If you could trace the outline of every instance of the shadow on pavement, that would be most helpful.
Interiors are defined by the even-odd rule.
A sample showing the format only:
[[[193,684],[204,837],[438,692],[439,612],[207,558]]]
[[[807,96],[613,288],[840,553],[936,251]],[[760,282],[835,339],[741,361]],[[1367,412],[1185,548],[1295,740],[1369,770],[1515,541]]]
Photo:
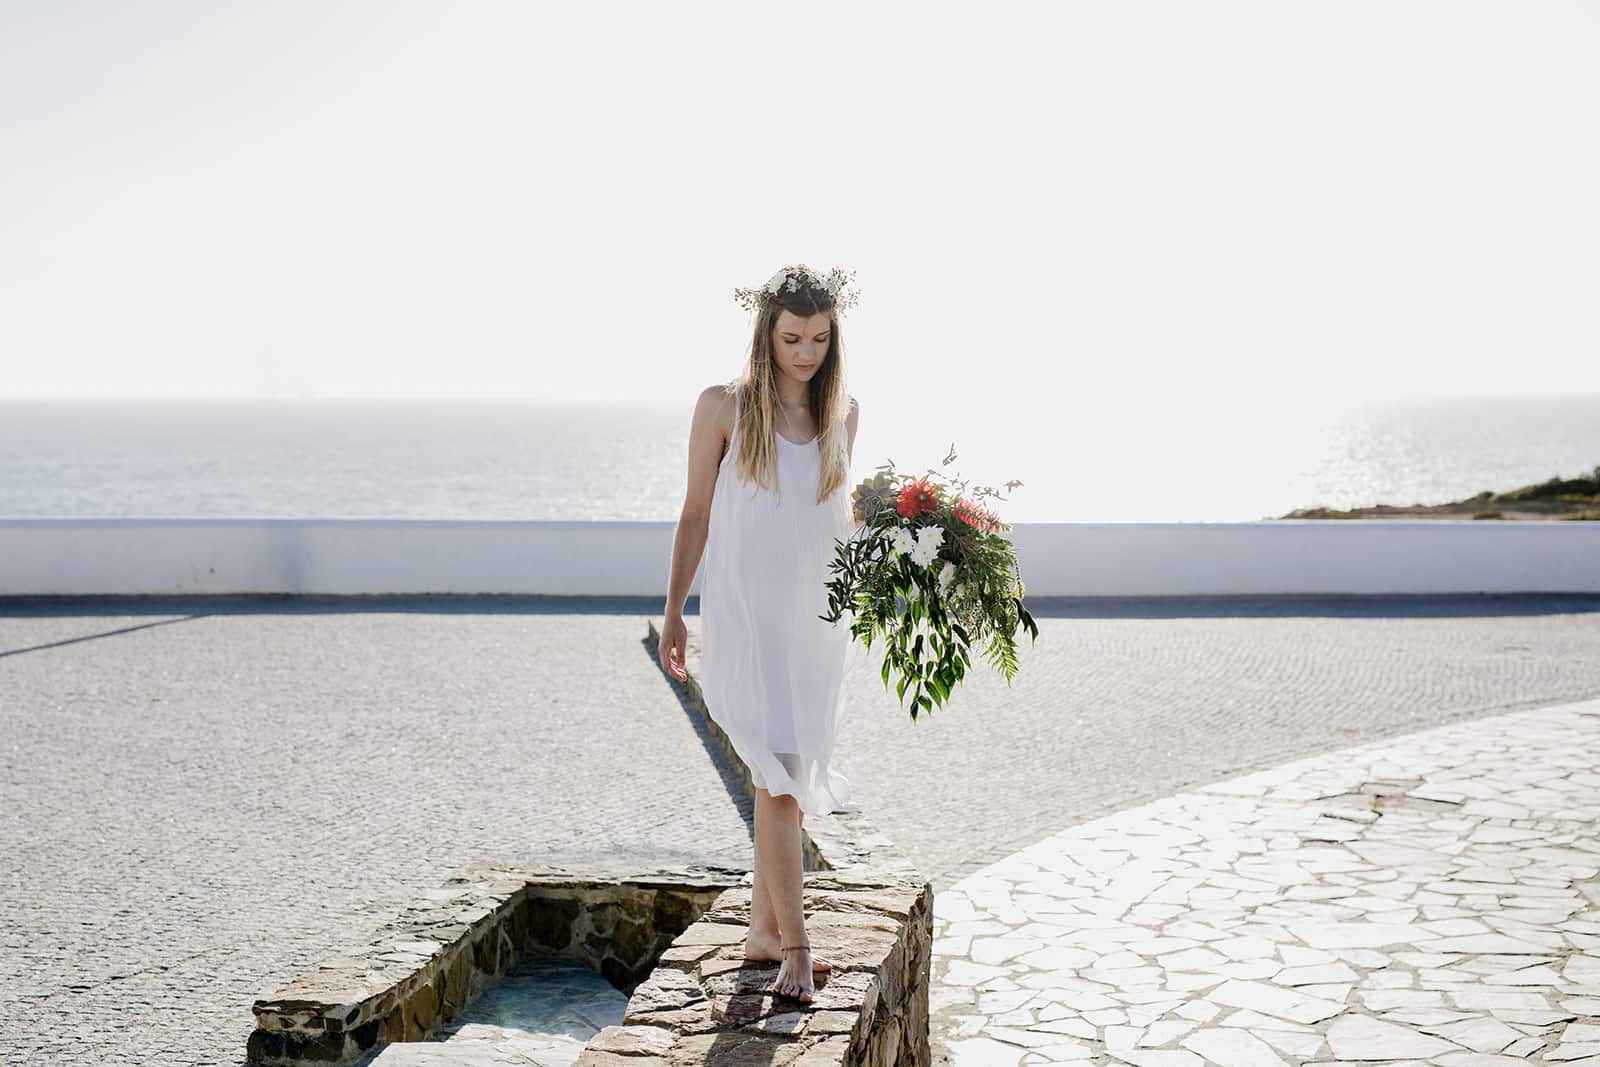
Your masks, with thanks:
[[[366,613],[483,614],[587,614],[661,616],[665,597],[486,594],[400,594],[354,595],[227,594],[170,596],[0,596],[0,617],[41,617],[169,615]],[[1600,612],[1600,593],[1483,593],[1479,594],[1317,594],[1027,597],[1030,613],[1041,618],[1332,617],[1459,617],[1563,614]],[[698,596],[689,597],[685,614],[699,614]]]

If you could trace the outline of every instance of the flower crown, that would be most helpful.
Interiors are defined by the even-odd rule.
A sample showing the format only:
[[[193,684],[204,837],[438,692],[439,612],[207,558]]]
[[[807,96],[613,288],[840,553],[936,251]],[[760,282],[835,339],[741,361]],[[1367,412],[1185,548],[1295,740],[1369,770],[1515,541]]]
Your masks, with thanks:
[[[841,313],[858,302],[859,293],[855,288],[845,288],[856,272],[847,273],[836,267],[823,276],[805,264],[787,266],[773,275],[764,286],[756,288],[736,288],[734,295],[736,302],[750,311],[760,311],[771,297],[784,289],[796,292],[805,287],[826,291],[833,300],[835,310]]]

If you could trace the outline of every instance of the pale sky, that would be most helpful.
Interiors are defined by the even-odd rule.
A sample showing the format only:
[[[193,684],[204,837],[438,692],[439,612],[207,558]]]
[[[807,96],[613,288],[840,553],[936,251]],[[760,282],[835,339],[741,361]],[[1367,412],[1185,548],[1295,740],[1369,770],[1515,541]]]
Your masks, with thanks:
[[[1068,397],[1159,396],[1168,404],[1257,397],[1600,391],[1600,61],[1600,4],[1533,0],[1408,2],[606,4],[178,0],[162,3],[9,0],[0,9],[0,396],[499,396],[679,403],[741,369],[751,318],[731,297],[790,261],[855,270],[863,301],[843,319],[853,393],[1048,411]]]

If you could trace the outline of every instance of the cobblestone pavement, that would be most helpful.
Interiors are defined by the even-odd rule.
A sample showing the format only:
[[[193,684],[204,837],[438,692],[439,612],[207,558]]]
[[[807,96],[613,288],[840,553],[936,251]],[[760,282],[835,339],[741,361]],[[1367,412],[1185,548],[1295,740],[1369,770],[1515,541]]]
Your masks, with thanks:
[[[249,1003],[373,928],[473,858],[652,866],[694,862],[748,866],[750,805],[714,762],[715,745],[679,703],[641,637],[660,599],[632,604],[552,598],[245,598],[67,603],[46,609],[0,600],[0,917],[0,1063],[239,1064],[250,1024]],[[1066,825],[1256,767],[1438,722],[1600,694],[1600,599],[1490,597],[1462,603],[1446,601],[1103,604],[1038,613],[1042,634],[1012,687],[980,670],[951,705],[912,725],[875,676],[853,678],[837,755],[870,816],[942,886]]]
[[[243,1062],[252,1002],[371,930],[478,857],[649,867],[699,862],[749,867],[747,816],[711,763],[712,742],[663,681],[653,650],[643,647],[644,614],[508,613],[489,600],[435,603],[428,598],[397,603],[394,610],[259,610],[193,601],[135,615],[95,607],[39,616],[0,604],[0,878],[0,1063],[236,1064]]]
[[[1020,670],[1010,687],[975,654],[973,670],[950,704],[912,722],[877,674],[878,649],[853,668],[834,755],[864,811],[940,888],[1064,827],[1226,777],[1370,740],[1522,708],[1600,697],[1600,596],[1479,597],[1177,598],[1168,603],[1132,599],[1034,609],[1042,632],[1034,646],[1024,636]]]
[[[1462,1067],[1540,1063],[1600,1067],[1600,704],[1599,700],[1444,726],[1227,780],[1062,831],[958,881],[935,897],[932,1009],[937,1062],[992,1067],[1050,1063],[1130,1064],[1136,1067],[1274,1067],[1357,1062]]]

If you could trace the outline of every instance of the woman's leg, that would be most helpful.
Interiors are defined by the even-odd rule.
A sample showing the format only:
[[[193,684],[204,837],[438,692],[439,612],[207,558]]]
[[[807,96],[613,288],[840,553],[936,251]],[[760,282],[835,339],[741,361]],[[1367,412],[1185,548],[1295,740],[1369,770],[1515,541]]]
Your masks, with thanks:
[[[753,871],[750,927],[745,944],[745,957],[752,959],[778,959],[779,933],[777,921],[761,863],[757,862]]]
[[[793,795],[773,796],[763,789],[757,789],[755,804],[755,857],[756,875],[768,895],[780,934],[780,947],[809,944],[803,914],[799,807]],[[808,947],[780,952],[781,962],[772,990],[809,1000],[813,990],[811,959]]]
[[[780,950],[782,943],[777,916],[768,887],[768,878],[758,862],[753,872],[750,928],[744,946],[744,955],[746,959],[780,961],[782,955]],[[831,963],[821,956],[812,953],[812,972],[824,972],[831,969]],[[797,807],[798,821],[803,829],[804,811]],[[764,789],[757,789],[757,796],[769,797]]]

